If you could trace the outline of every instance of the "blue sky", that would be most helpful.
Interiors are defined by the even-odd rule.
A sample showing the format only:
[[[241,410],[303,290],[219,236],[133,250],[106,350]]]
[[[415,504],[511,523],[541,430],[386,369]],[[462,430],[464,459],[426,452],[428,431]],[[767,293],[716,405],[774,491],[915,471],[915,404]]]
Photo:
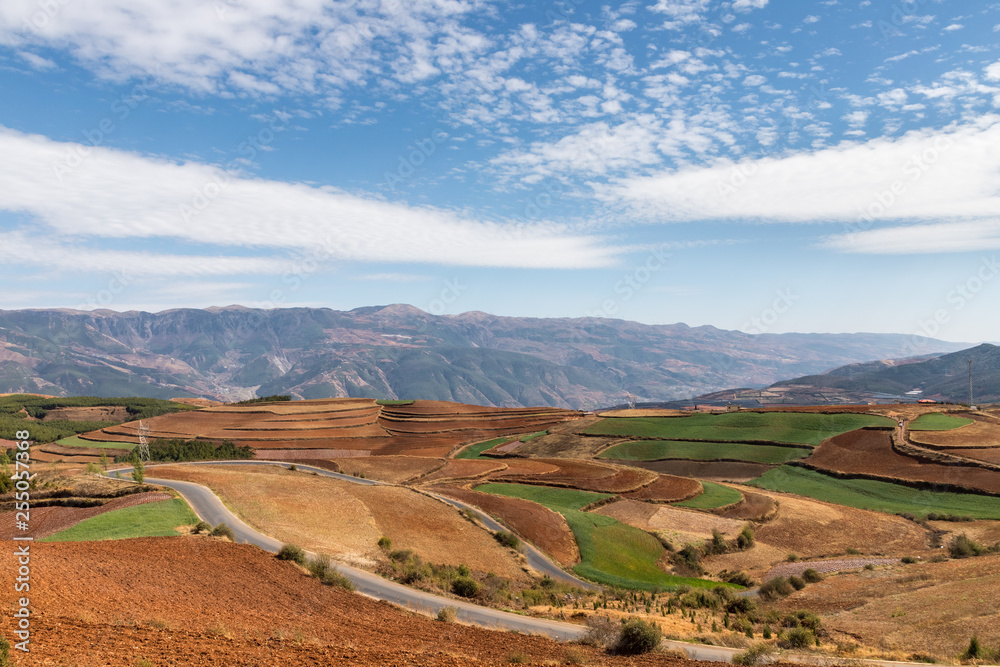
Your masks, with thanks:
[[[441,315],[472,310],[519,316],[606,316],[654,323],[707,324],[750,332],[900,332],[971,342],[998,340],[1000,231],[1000,4],[915,0],[909,2],[734,0],[658,0],[610,5],[574,0],[545,4],[456,0],[176,0],[5,0],[0,7],[0,236],[5,266],[0,308],[49,307],[157,310],[218,305],[354,307],[401,302]]]

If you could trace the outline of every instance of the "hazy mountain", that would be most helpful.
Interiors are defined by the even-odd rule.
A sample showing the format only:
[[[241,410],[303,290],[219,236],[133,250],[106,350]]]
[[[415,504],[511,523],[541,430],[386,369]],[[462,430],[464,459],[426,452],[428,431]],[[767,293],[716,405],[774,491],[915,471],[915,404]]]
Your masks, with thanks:
[[[817,373],[846,364],[877,359],[954,351],[963,345],[903,335],[865,334],[750,334],[681,324],[654,326],[619,320],[591,318],[515,318],[475,312],[439,317],[404,304],[342,311],[301,308],[258,310],[241,307],[169,310],[161,313],[51,310],[0,311],[0,392],[28,391],[65,395],[144,395],[154,397],[195,395],[228,400],[285,392],[304,398],[343,396],[444,399],[502,406],[543,405],[583,408],[620,403],[628,391],[642,400],[671,400],[732,386],[765,386],[781,379]]]

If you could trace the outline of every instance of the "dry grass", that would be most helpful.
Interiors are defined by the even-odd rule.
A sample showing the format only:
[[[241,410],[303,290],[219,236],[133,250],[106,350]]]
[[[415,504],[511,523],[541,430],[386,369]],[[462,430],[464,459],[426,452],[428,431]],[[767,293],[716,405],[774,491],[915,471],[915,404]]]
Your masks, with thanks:
[[[913,431],[909,433],[910,439],[917,443],[929,444],[937,447],[974,448],[991,448],[1000,447],[1000,424],[983,421],[977,421],[971,424],[955,429],[946,431]]]
[[[871,646],[886,652],[930,654],[951,662],[968,644],[973,633],[988,647],[1000,645],[1000,555],[957,561],[897,566],[830,577],[794,594],[778,604],[781,609],[808,609],[821,613],[824,627],[834,633],[834,642],[838,637]]]
[[[645,531],[658,533],[670,540],[678,548],[687,543],[695,543],[711,538],[713,529],[717,530],[731,538],[736,537],[746,522],[723,518],[713,514],[665,506],[653,505],[633,500],[620,500],[600,508],[595,511]]]
[[[403,483],[409,480],[442,467],[444,462],[438,459],[401,455],[396,456],[358,457],[332,459],[345,474],[363,473],[367,478],[393,483]]]

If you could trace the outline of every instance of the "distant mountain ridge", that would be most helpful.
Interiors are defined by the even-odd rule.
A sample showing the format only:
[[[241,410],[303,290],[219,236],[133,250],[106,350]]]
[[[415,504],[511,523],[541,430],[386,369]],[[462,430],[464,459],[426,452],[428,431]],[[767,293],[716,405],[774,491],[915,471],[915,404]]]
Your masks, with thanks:
[[[449,400],[487,405],[589,408],[621,403],[629,392],[640,400],[668,401],[733,386],[763,386],[791,377],[816,374],[846,364],[903,356],[948,353],[964,345],[893,334],[746,334],[708,326],[654,325],[600,318],[505,318],[477,311],[440,317],[403,304],[340,311],[308,308],[261,310],[238,306],[146,312],[46,310],[0,311],[0,392],[28,391],[61,395],[141,395],[153,397],[202,396],[226,401],[285,392],[304,398],[355,396]]]

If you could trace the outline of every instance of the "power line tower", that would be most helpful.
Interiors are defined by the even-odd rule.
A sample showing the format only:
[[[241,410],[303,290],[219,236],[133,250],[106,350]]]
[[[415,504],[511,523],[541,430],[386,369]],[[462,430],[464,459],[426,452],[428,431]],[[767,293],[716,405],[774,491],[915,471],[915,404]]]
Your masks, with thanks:
[[[146,462],[150,461],[150,455],[148,443],[149,428],[140,419],[138,432],[139,436],[138,456],[141,461]]]

